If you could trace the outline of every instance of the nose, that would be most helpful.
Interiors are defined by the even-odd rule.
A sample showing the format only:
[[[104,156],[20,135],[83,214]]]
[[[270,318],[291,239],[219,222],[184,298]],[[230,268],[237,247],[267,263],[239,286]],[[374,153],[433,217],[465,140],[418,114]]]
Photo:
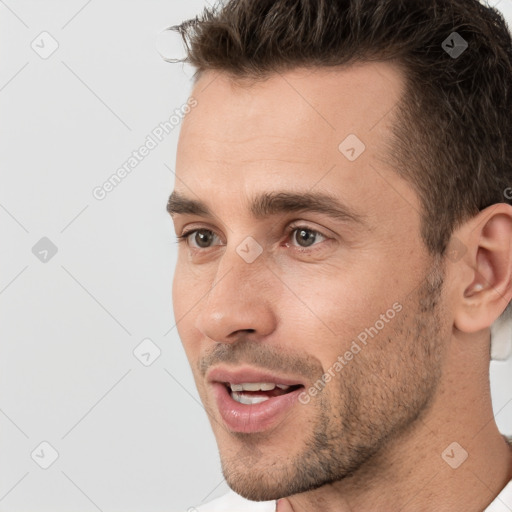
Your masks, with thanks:
[[[276,328],[276,316],[271,306],[273,293],[277,293],[274,282],[276,278],[264,263],[263,254],[251,263],[246,262],[237,252],[227,248],[220,261],[214,280],[206,297],[200,302],[198,315],[195,321],[195,327],[206,337],[216,342],[223,343],[232,343],[238,340],[241,334],[250,332],[255,339],[267,336]]]

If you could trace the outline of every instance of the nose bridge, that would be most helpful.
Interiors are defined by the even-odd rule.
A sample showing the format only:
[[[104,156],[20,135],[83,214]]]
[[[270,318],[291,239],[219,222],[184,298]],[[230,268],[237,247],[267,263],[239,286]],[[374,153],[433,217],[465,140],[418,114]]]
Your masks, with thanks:
[[[216,274],[210,292],[210,297],[214,302],[218,297],[223,303],[227,298],[226,293],[233,291],[232,297],[238,300],[245,299],[250,299],[254,294],[254,290],[264,283],[265,279],[268,279],[263,246],[251,236],[247,236],[246,238],[227,244],[224,253],[220,259]]]
[[[265,264],[263,250],[255,241],[246,239],[235,247],[227,247],[219,262],[214,280],[200,308],[200,312],[196,320],[196,327],[210,339],[221,342],[229,342],[236,331],[245,330],[255,330],[262,334],[268,334],[274,325],[274,314],[269,308],[269,298],[266,294],[270,288],[265,285],[265,280],[269,278],[269,272]]]

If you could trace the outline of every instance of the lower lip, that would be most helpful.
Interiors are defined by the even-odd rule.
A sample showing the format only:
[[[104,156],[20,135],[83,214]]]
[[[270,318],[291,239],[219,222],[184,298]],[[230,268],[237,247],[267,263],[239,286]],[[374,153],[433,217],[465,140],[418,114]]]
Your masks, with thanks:
[[[228,429],[235,432],[252,433],[261,432],[272,428],[298,400],[298,396],[305,389],[302,387],[286,394],[271,398],[261,403],[248,405],[239,403],[232,398],[226,386],[221,383],[213,383],[213,390],[219,411]]]

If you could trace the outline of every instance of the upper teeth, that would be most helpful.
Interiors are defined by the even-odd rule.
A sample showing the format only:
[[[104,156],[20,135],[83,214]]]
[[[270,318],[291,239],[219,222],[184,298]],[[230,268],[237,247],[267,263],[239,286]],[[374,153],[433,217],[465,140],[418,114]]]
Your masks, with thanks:
[[[287,390],[290,386],[280,384],[270,383],[251,383],[231,384],[230,382],[230,387],[232,391],[238,391],[236,392],[243,391],[271,391],[277,387],[283,390]]]

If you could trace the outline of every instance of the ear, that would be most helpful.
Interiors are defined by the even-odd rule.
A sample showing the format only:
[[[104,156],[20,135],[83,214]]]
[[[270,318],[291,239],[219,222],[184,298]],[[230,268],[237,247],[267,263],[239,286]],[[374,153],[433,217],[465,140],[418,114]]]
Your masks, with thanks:
[[[505,309],[512,297],[512,206],[504,203],[497,203],[481,211],[462,226],[451,238],[447,257],[453,264],[455,291],[454,325],[459,330],[468,333],[473,333],[490,327]],[[460,259],[450,258],[450,254],[463,254]]]

